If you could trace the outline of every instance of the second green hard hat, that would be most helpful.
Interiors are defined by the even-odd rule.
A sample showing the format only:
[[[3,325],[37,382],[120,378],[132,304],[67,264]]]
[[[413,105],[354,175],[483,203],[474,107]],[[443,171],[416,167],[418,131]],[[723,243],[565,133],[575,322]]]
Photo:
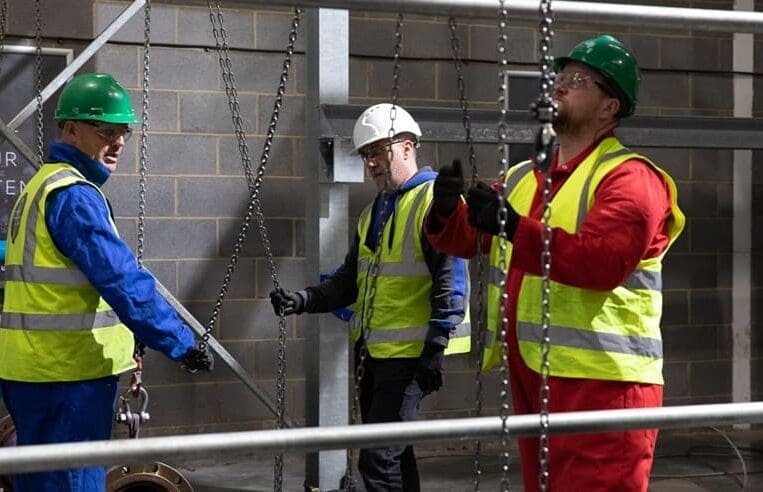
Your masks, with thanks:
[[[89,73],[76,76],[65,86],[59,98],[55,114],[55,120],[93,120],[116,124],[128,124],[140,122],[136,117],[128,92],[113,76],[103,73]]]
[[[612,87],[617,91],[623,105],[620,114],[621,118],[630,116],[635,110],[638,99],[638,95],[640,80],[640,71],[634,56],[617,38],[608,34],[604,34],[584,41],[573,48],[567,56],[555,57],[555,69],[558,73],[569,61],[575,61],[589,66],[603,75]]]

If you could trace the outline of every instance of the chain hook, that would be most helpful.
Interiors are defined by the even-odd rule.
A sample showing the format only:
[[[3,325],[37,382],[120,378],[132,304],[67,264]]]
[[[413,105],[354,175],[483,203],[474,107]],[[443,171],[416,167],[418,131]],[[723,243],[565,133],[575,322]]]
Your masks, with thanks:
[[[132,388],[128,388],[123,395],[120,396],[120,406],[115,415],[115,421],[128,427],[129,438],[137,438],[140,430],[140,425],[150,420],[150,415],[147,410],[149,399],[148,392],[143,386],[139,386],[137,394],[133,393]],[[132,398],[140,401],[139,412],[133,412],[129,400]]]

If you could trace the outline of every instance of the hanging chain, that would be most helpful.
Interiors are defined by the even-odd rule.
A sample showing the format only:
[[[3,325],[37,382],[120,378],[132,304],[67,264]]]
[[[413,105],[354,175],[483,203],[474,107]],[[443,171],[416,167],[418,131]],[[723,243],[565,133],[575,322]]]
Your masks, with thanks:
[[[1,70],[1,66],[4,53],[4,44],[7,27],[8,13],[7,0],[0,0],[0,72]]]
[[[548,468],[549,458],[549,411],[550,389],[549,385],[550,365],[548,359],[551,343],[549,334],[550,318],[550,282],[552,230],[550,226],[551,210],[551,195],[552,185],[550,169],[556,137],[553,127],[553,121],[556,115],[556,106],[552,99],[553,89],[553,58],[551,51],[553,38],[551,0],[541,0],[540,9],[541,20],[539,26],[540,42],[539,46],[540,56],[539,66],[541,73],[540,92],[536,107],[537,118],[541,125],[536,140],[536,164],[543,172],[542,252],[541,256],[542,274],[541,316],[542,334],[540,350],[541,352],[539,402],[540,414],[539,453],[539,464],[538,487],[543,492],[549,490],[550,477]]]
[[[370,333],[373,314],[373,302],[376,295],[376,285],[379,273],[383,239],[383,232],[387,218],[386,213],[389,197],[393,193],[390,189],[390,172],[393,154],[391,143],[388,149],[384,188],[381,192],[380,207],[377,218],[371,217],[370,224],[378,223],[375,251],[370,263],[365,281],[368,287],[368,294],[363,304],[359,352],[354,374],[354,381],[353,398],[350,419],[350,424],[354,426],[359,420],[361,385],[364,376],[366,359],[368,354],[367,343]],[[397,116],[397,108],[399,87],[400,57],[402,46],[402,33],[403,17],[402,13],[398,13],[395,36],[395,43],[393,57],[393,82],[390,113],[390,128],[388,132],[388,137],[391,141],[395,135],[394,123]],[[348,491],[353,490],[353,461],[354,451],[351,447],[347,453],[345,479],[343,490]],[[373,215],[373,205],[370,212]]]
[[[455,17],[450,17],[448,22],[450,31],[452,54],[457,77],[457,87],[459,94],[459,104],[463,114],[462,122],[465,132],[465,137],[470,168],[472,172],[471,181],[473,186],[480,180],[476,163],[476,155],[471,130],[470,114],[463,73],[463,62],[460,55],[460,45],[457,34],[457,27]],[[484,313],[484,300],[483,293],[484,285],[485,259],[481,249],[482,235],[478,234],[476,243],[478,253],[477,260],[478,284],[476,300],[478,309],[472,324],[475,328],[477,345],[476,358],[476,368],[475,381],[476,385],[475,400],[475,416],[481,416],[483,404],[483,387],[481,363],[481,358],[484,347],[484,335],[485,325],[483,321]],[[479,491],[481,483],[481,441],[476,439],[475,444],[473,471],[473,483],[475,491]]]
[[[41,5],[41,0],[36,0],[35,5],[35,27],[36,47],[35,51],[36,55],[35,59],[36,77],[36,97],[37,105],[36,118],[37,140],[37,157],[41,167],[43,163],[43,111],[42,88],[42,38]]]
[[[144,33],[143,66],[142,97],[142,114],[140,148],[139,181],[139,193],[136,255],[139,267],[143,268],[145,222],[146,212],[146,205],[147,161],[148,135],[149,103],[149,90],[150,58],[149,54],[150,46],[150,26],[151,0],[147,0],[144,7]]]
[[[211,318],[200,343],[201,348],[205,346],[216,323],[236,265],[253,217],[256,218],[264,250],[264,254],[274,288],[280,287],[262,210],[261,201],[261,187],[266,170],[281,109],[295,46],[302,9],[295,9],[290,28],[288,44],[273,108],[256,176],[252,171],[245,131],[243,125],[232,66],[229,55],[229,47],[223,20],[222,11],[218,2],[213,10],[212,1],[208,1],[210,16],[224,82],[244,170],[249,187],[250,197],[245,218],[240,228],[237,238]],[[286,319],[282,309],[279,315],[277,361],[276,398],[276,425],[279,429],[285,427],[286,375]],[[283,487],[283,453],[275,455],[274,474],[274,491],[281,491]]]
[[[507,422],[510,410],[509,394],[508,347],[507,337],[508,329],[507,305],[509,296],[506,292],[506,281],[508,266],[506,262],[507,250],[507,243],[506,224],[508,213],[506,205],[507,201],[507,193],[505,182],[509,167],[508,128],[508,110],[509,106],[508,91],[508,36],[507,32],[508,24],[508,13],[503,0],[499,0],[500,6],[498,14],[498,56],[499,92],[498,99],[500,115],[498,127],[499,142],[498,147],[500,166],[499,186],[497,192],[499,196],[501,205],[498,212],[499,234],[499,254],[498,267],[501,272],[499,315],[499,331],[501,351],[500,382],[500,416],[502,424],[502,432],[501,443],[502,447],[501,490],[506,491],[510,490],[509,481],[509,468],[510,464],[509,441],[510,437]]]

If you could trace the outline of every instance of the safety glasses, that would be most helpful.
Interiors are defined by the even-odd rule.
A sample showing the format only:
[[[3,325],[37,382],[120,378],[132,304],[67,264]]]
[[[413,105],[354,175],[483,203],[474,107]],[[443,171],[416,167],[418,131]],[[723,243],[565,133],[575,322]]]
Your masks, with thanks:
[[[112,143],[116,141],[123,136],[125,144],[129,140],[132,135],[132,130],[127,126],[116,126],[95,121],[86,120],[82,120],[82,122],[94,128],[95,133],[106,141]]]

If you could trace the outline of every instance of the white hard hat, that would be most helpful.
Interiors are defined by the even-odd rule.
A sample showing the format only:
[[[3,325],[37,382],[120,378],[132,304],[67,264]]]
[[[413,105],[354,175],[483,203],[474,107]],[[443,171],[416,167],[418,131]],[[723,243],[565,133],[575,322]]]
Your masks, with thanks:
[[[396,109],[394,123],[391,118],[392,104],[388,103],[382,103],[367,108],[356,121],[353,131],[353,153],[357,153],[359,148],[372,143],[389,137],[390,128],[394,128],[395,135],[403,133],[412,133],[419,139],[422,134],[420,127],[409,113],[400,106],[395,106]]]

